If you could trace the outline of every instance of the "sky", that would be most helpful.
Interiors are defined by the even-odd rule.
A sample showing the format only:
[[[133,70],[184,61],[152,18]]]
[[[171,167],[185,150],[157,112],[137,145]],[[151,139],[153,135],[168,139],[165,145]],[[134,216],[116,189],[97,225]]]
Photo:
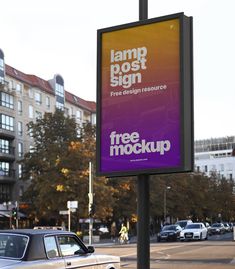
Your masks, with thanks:
[[[139,17],[139,0],[120,0],[116,1],[110,0],[23,0],[0,0],[1,13],[0,18],[1,31],[0,38],[0,47],[3,51],[5,56],[5,63],[27,74],[33,74],[46,80],[52,79],[55,74],[60,74],[64,78],[66,90],[86,100],[96,101],[96,71],[97,29],[138,21]],[[193,17],[194,61],[194,123],[195,139],[204,139],[225,136],[235,136],[235,115],[234,111],[235,91],[235,28],[234,14],[235,6],[235,0],[197,0],[193,1],[185,0],[148,0],[148,17],[152,18],[181,12]]]

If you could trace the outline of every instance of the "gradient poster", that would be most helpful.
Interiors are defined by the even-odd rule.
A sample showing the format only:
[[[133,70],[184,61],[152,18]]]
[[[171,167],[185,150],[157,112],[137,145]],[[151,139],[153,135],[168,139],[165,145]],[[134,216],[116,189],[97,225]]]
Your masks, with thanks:
[[[126,28],[120,28],[100,32],[100,38],[99,83],[98,89],[99,117],[99,129],[100,133],[98,137],[99,173],[104,175],[121,174],[137,174],[147,170],[151,171],[175,168],[182,166],[181,123],[181,65],[180,60],[181,36],[180,17]]]

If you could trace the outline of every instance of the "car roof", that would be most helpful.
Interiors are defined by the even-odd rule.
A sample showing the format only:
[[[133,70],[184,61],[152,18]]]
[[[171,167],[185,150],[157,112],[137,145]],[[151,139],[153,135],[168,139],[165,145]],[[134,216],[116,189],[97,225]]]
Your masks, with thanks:
[[[13,229],[9,230],[0,230],[0,233],[7,233],[18,234],[22,234],[30,236],[33,235],[37,235],[42,234],[40,235],[53,234],[69,234],[74,235],[74,233],[72,232],[59,230],[49,229]]]
[[[32,261],[33,260],[46,259],[46,255],[45,253],[43,240],[44,236],[49,235],[75,235],[75,233],[67,231],[56,230],[52,230],[44,229],[46,230],[40,229],[13,229],[11,230],[0,230],[0,234],[24,235],[29,237],[28,246],[24,256],[23,259],[24,260]],[[85,248],[85,246],[77,236],[76,236],[80,242]]]

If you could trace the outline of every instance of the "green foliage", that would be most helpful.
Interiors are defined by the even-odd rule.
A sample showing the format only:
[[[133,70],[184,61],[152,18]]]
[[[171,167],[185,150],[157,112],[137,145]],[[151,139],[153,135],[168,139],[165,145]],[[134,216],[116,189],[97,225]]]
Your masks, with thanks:
[[[57,110],[54,114],[46,113],[43,119],[37,120],[36,123],[30,122],[28,126],[30,132],[34,140],[34,150],[27,153],[22,162],[24,169],[24,174],[23,178],[28,184],[28,188],[24,195],[23,199],[31,204],[30,211],[31,216],[40,220],[42,218],[51,218],[60,219],[59,210],[66,210],[67,200],[74,200],[78,201],[79,207],[78,213],[80,218],[88,218],[88,194],[89,162],[95,163],[95,127],[88,123],[83,125],[80,131],[82,137],[77,137],[77,129],[76,122],[71,118],[65,117],[63,111]],[[94,178],[94,186],[96,210],[96,217],[101,218],[106,218],[112,215],[112,196],[113,188],[108,186],[106,178]]]

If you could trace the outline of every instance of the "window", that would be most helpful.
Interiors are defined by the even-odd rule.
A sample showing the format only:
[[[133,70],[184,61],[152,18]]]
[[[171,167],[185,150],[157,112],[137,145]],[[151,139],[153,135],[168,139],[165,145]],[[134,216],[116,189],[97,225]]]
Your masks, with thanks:
[[[3,85],[4,81],[4,56],[1,50],[0,51],[0,83],[2,83]]]
[[[4,71],[4,61],[1,57],[0,59],[0,70],[3,71]]]
[[[96,125],[96,114],[92,114],[92,124],[95,125]]]
[[[16,91],[20,93],[22,93],[22,85],[17,83],[16,86]]]
[[[61,109],[59,110],[64,110],[64,104],[60,103],[61,102],[56,102],[56,108]]]
[[[0,139],[0,152],[2,153],[9,154],[10,152],[10,143],[9,141],[4,139]]]
[[[33,107],[32,105],[29,105],[29,118],[33,119],[34,118],[34,114]]]
[[[35,93],[35,101],[39,106],[42,102],[42,97],[40,93],[36,92]]]
[[[16,259],[21,259],[23,256],[25,252],[27,244],[29,239],[28,237],[23,235],[7,234],[1,234],[0,240],[1,250],[0,256],[5,258]]]
[[[18,164],[18,177],[21,178],[22,178],[23,167],[22,164]]]
[[[73,108],[71,107],[69,107],[69,116],[72,117],[73,115]]]
[[[28,92],[29,98],[32,99],[33,99],[33,90],[30,88]]]
[[[10,194],[11,192],[11,186],[7,184],[0,184],[0,202],[3,203],[7,201],[10,201],[11,197],[10,199],[11,196]]]
[[[1,122],[0,121],[1,125],[1,128],[6,130],[13,131],[14,131],[14,121],[13,117],[8,116],[3,114],[0,114],[1,116],[1,120],[0,118]]]
[[[18,144],[18,155],[19,157],[23,157],[23,144],[24,143],[20,142]]]
[[[20,186],[19,191],[19,196],[22,197],[24,192],[24,186]]]
[[[21,136],[23,135],[23,123],[19,121],[18,124],[18,135]]]
[[[47,95],[46,100],[46,106],[49,110],[50,106],[50,99]]]
[[[22,111],[23,106],[22,105],[22,101],[20,100],[18,100],[17,105],[18,114],[21,115],[23,110]]]
[[[2,162],[1,160],[0,165],[0,176],[9,176],[10,174],[10,164],[7,162]]]
[[[76,119],[80,121],[82,118],[82,114],[81,110],[77,110],[76,113]]]
[[[61,85],[57,83],[56,82],[56,86],[55,93],[56,95],[64,98],[64,87]]]
[[[1,106],[6,107],[12,109],[14,108],[14,101],[13,96],[8,94],[4,92],[1,92]]]
[[[54,236],[49,236],[44,238],[45,247],[48,258],[54,258],[59,256],[58,250],[57,247],[56,240]]]
[[[220,164],[220,171],[224,171],[224,164]]]
[[[61,249],[62,255],[65,256],[72,256],[78,254],[84,254],[85,252],[82,248],[79,243],[76,239],[75,237],[69,236],[59,236],[58,239],[59,245]]]

